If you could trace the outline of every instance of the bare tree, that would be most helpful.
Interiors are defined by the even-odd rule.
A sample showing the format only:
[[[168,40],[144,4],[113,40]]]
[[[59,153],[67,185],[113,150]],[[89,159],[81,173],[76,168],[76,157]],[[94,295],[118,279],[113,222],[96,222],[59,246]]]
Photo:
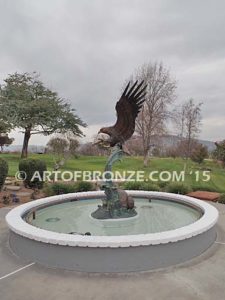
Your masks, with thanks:
[[[181,141],[184,137],[184,133],[185,113],[185,105],[182,105],[182,106],[175,108],[173,111],[172,119],[174,123],[178,133],[178,135],[181,139]]]
[[[188,158],[190,157],[191,153],[191,149],[193,144],[193,140],[197,138],[199,131],[200,133],[201,117],[201,107],[202,103],[199,103],[195,104],[193,99],[190,99],[184,103],[180,108],[175,111],[175,116],[174,118],[176,126],[179,132],[179,136],[181,137],[181,140],[185,141],[186,144],[185,151],[184,155]]]
[[[169,70],[164,67],[162,63],[151,63],[142,65],[132,77],[133,80],[144,80],[147,85],[146,94],[146,101],[137,119],[136,124],[136,130],[137,134],[141,136],[142,140],[142,144],[144,157],[144,166],[147,166],[149,158],[149,151],[152,145],[152,136],[161,134],[165,132],[165,122],[169,116],[168,111],[168,106],[173,102],[175,98],[176,82],[171,76]]]
[[[143,156],[143,150],[141,137],[139,136],[134,135],[132,138],[127,141],[126,141],[125,145],[131,155],[136,156]]]
[[[79,146],[79,141],[77,139],[73,138],[69,138],[69,150],[68,148],[69,153],[71,156],[76,158],[77,156],[77,150]]]
[[[69,156],[69,152],[68,151],[69,147],[69,143],[68,140],[62,137],[58,136],[54,137],[52,137],[47,144],[47,152],[52,154],[52,156],[54,160],[54,168],[55,172],[57,170],[64,165]]]
[[[79,145],[79,141],[71,136],[72,135],[67,135],[63,136],[60,135],[53,137],[47,142],[46,149],[47,153],[51,153],[54,160],[54,170],[57,170],[65,164],[67,160],[73,157],[73,158],[77,158],[77,154]]]
[[[184,158],[188,157],[188,140],[187,140],[184,138],[182,139],[174,145],[170,147],[167,148],[165,154],[166,152],[166,156],[172,157],[174,158],[179,157]],[[197,140],[193,139],[191,139],[190,144],[190,151],[189,156],[191,157],[193,153],[197,150],[199,146],[199,142]]]

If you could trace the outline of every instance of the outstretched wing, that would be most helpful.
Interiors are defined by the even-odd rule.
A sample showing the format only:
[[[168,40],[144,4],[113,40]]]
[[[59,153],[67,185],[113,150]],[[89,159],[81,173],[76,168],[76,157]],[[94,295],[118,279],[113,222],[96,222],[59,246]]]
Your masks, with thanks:
[[[117,137],[121,142],[125,142],[127,140],[133,135],[135,128],[135,121],[138,114],[141,109],[143,104],[145,100],[146,89],[146,85],[143,86],[144,80],[140,84],[136,81],[131,88],[129,82],[124,91],[120,99],[116,105],[117,116],[117,120],[114,126],[113,125],[113,130]]]

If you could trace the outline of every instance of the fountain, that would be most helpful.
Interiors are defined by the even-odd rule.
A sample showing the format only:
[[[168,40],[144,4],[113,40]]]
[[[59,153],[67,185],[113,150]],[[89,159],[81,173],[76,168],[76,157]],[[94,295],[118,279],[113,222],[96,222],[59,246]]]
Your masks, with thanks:
[[[124,142],[132,136],[135,126],[135,120],[144,101],[145,89],[142,82],[138,86],[136,82],[129,90],[129,83],[116,106],[117,114],[117,123],[113,126],[101,129],[96,139],[96,143],[106,147],[111,147],[112,151],[105,168],[106,178],[101,191],[75,193],[44,198],[21,205],[11,210],[6,217],[10,232],[9,244],[13,252],[19,256],[29,261],[33,261],[50,267],[87,272],[127,272],[149,270],[165,267],[184,262],[202,253],[213,244],[216,238],[216,230],[215,225],[218,218],[218,212],[214,207],[202,201],[186,196],[160,192],[140,191],[127,191],[117,188],[112,181],[111,174],[113,164],[122,157],[124,150]]]

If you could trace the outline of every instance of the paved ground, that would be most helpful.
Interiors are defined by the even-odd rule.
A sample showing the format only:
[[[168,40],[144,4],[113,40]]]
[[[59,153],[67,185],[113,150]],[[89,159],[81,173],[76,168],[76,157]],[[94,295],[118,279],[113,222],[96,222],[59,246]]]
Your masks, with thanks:
[[[144,300],[193,300],[197,299],[212,300],[221,300],[225,298],[225,205],[215,204],[220,212],[220,219],[217,227],[218,231],[218,235],[216,243],[202,255],[182,265],[152,272],[113,275],[107,274],[102,275],[96,274],[86,274],[59,270],[49,269],[30,262],[24,262],[10,252],[8,245],[8,230],[4,220],[4,216],[8,210],[5,208],[0,209],[0,300],[37,300],[41,299],[56,300],[66,300],[70,299],[77,300],[101,299],[108,300],[120,299],[135,300],[139,299]]]

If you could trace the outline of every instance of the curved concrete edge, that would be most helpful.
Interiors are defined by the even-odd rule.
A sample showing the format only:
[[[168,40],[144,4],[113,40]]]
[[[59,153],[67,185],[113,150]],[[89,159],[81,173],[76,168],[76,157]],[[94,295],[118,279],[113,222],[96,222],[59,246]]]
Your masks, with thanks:
[[[123,248],[105,248],[71,247],[44,243],[28,239],[11,231],[9,241],[11,249],[20,257],[52,268],[58,268],[83,272],[113,273],[145,271],[168,267],[174,265],[182,263],[195,257],[201,254],[213,244],[216,238],[216,229],[215,226],[207,231],[190,239],[183,240],[173,243]]]
[[[129,195],[140,197],[155,197],[163,199],[187,204],[195,207],[201,210],[203,214],[201,218],[192,224],[173,230],[158,233],[120,236],[86,236],[65,234],[48,231],[33,226],[24,221],[23,217],[27,212],[43,205],[50,205],[59,203],[63,201],[69,201],[73,199],[77,199],[79,200],[89,198],[102,197],[105,193],[102,191],[96,191],[92,192],[84,192],[61,195],[44,198],[21,205],[11,210],[6,217],[6,221],[11,231],[23,237],[44,243],[55,245],[69,246],[73,247],[108,248],[134,247],[164,244],[180,241],[202,234],[212,228],[216,223],[218,219],[218,210],[211,205],[203,201],[192,198],[187,196],[168,193],[143,191],[127,191]]]

